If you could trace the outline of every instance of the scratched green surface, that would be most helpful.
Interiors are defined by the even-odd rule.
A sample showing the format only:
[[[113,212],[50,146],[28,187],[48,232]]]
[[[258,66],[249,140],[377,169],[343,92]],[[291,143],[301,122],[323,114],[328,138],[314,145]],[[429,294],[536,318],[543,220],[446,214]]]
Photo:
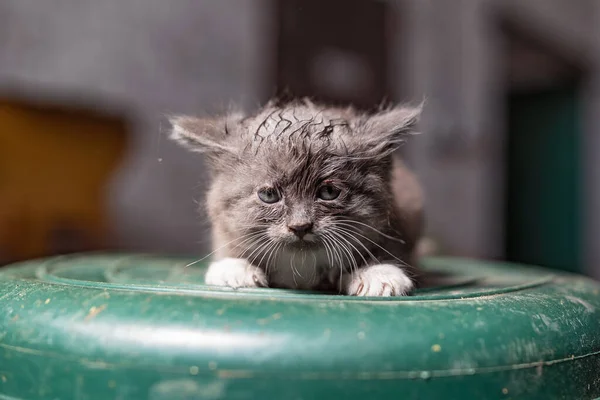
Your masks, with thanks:
[[[133,255],[89,255],[49,259],[17,265],[0,271],[0,399],[247,399],[483,399],[540,398],[588,399],[600,397],[600,285],[577,275],[558,274],[541,269],[455,259],[432,258],[423,263],[426,270],[447,274],[451,278],[441,287],[423,289],[406,298],[382,299],[319,295],[270,289],[238,290],[211,288],[202,284],[203,266],[183,268],[191,260]]]

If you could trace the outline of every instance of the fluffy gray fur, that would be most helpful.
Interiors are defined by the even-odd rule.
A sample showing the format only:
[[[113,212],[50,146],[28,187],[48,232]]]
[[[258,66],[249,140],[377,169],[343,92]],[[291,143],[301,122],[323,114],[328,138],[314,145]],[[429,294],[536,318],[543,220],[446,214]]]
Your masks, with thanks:
[[[263,286],[331,291],[364,296],[390,296],[407,294],[414,286],[415,245],[421,234],[422,220],[422,198],[419,183],[393,153],[415,130],[422,107],[398,106],[367,114],[350,109],[332,108],[304,100],[281,105],[271,102],[253,115],[232,113],[216,118],[172,117],[172,138],[194,151],[204,153],[213,176],[207,198],[207,207],[212,226],[214,256],[206,276],[206,283],[235,287]],[[257,195],[264,190],[275,193],[278,201],[266,203]],[[302,238],[291,229],[298,226],[309,227]],[[320,199],[322,191],[340,194],[334,199]]]

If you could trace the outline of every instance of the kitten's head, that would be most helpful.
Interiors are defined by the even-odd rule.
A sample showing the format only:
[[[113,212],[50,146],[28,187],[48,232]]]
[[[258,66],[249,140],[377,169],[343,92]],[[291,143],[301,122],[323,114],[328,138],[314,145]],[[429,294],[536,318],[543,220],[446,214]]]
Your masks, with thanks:
[[[227,240],[235,240],[240,252],[254,249],[266,242],[284,249],[326,246],[338,242],[350,232],[359,233],[370,238],[374,231],[366,226],[385,231],[389,220],[392,197],[389,183],[392,152],[413,132],[420,113],[420,107],[394,107],[371,114],[358,113],[352,110],[324,107],[305,101],[282,106],[268,105],[253,115],[230,114],[219,118],[200,119],[191,117],[177,117],[172,119],[173,128],[172,137],[194,151],[204,153],[208,161],[213,177],[208,197],[208,209],[213,223]]]

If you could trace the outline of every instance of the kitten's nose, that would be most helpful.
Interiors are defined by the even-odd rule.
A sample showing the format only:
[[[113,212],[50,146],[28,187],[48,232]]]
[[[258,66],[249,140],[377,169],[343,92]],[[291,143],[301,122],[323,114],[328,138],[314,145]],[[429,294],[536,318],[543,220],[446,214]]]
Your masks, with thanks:
[[[288,225],[288,229],[300,238],[303,238],[306,234],[310,232],[313,226],[313,222],[309,222],[305,223],[295,224]]]

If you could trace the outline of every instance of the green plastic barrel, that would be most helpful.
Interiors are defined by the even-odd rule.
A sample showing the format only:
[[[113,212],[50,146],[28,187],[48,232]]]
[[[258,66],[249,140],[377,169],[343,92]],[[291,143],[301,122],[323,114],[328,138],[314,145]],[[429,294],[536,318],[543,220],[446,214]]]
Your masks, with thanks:
[[[269,289],[233,290],[202,285],[203,266],[183,268],[192,260],[135,255],[87,255],[61,257],[15,265],[0,271],[0,399],[426,399],[468,399],[549,398],[587,399],[600,397],[600,285],[586,278],[532,267],[458,259],[432,258],[423,262],[423,269],[445,277],[445,285],[418,291],[412,296],[401,298],[358,298]]]

